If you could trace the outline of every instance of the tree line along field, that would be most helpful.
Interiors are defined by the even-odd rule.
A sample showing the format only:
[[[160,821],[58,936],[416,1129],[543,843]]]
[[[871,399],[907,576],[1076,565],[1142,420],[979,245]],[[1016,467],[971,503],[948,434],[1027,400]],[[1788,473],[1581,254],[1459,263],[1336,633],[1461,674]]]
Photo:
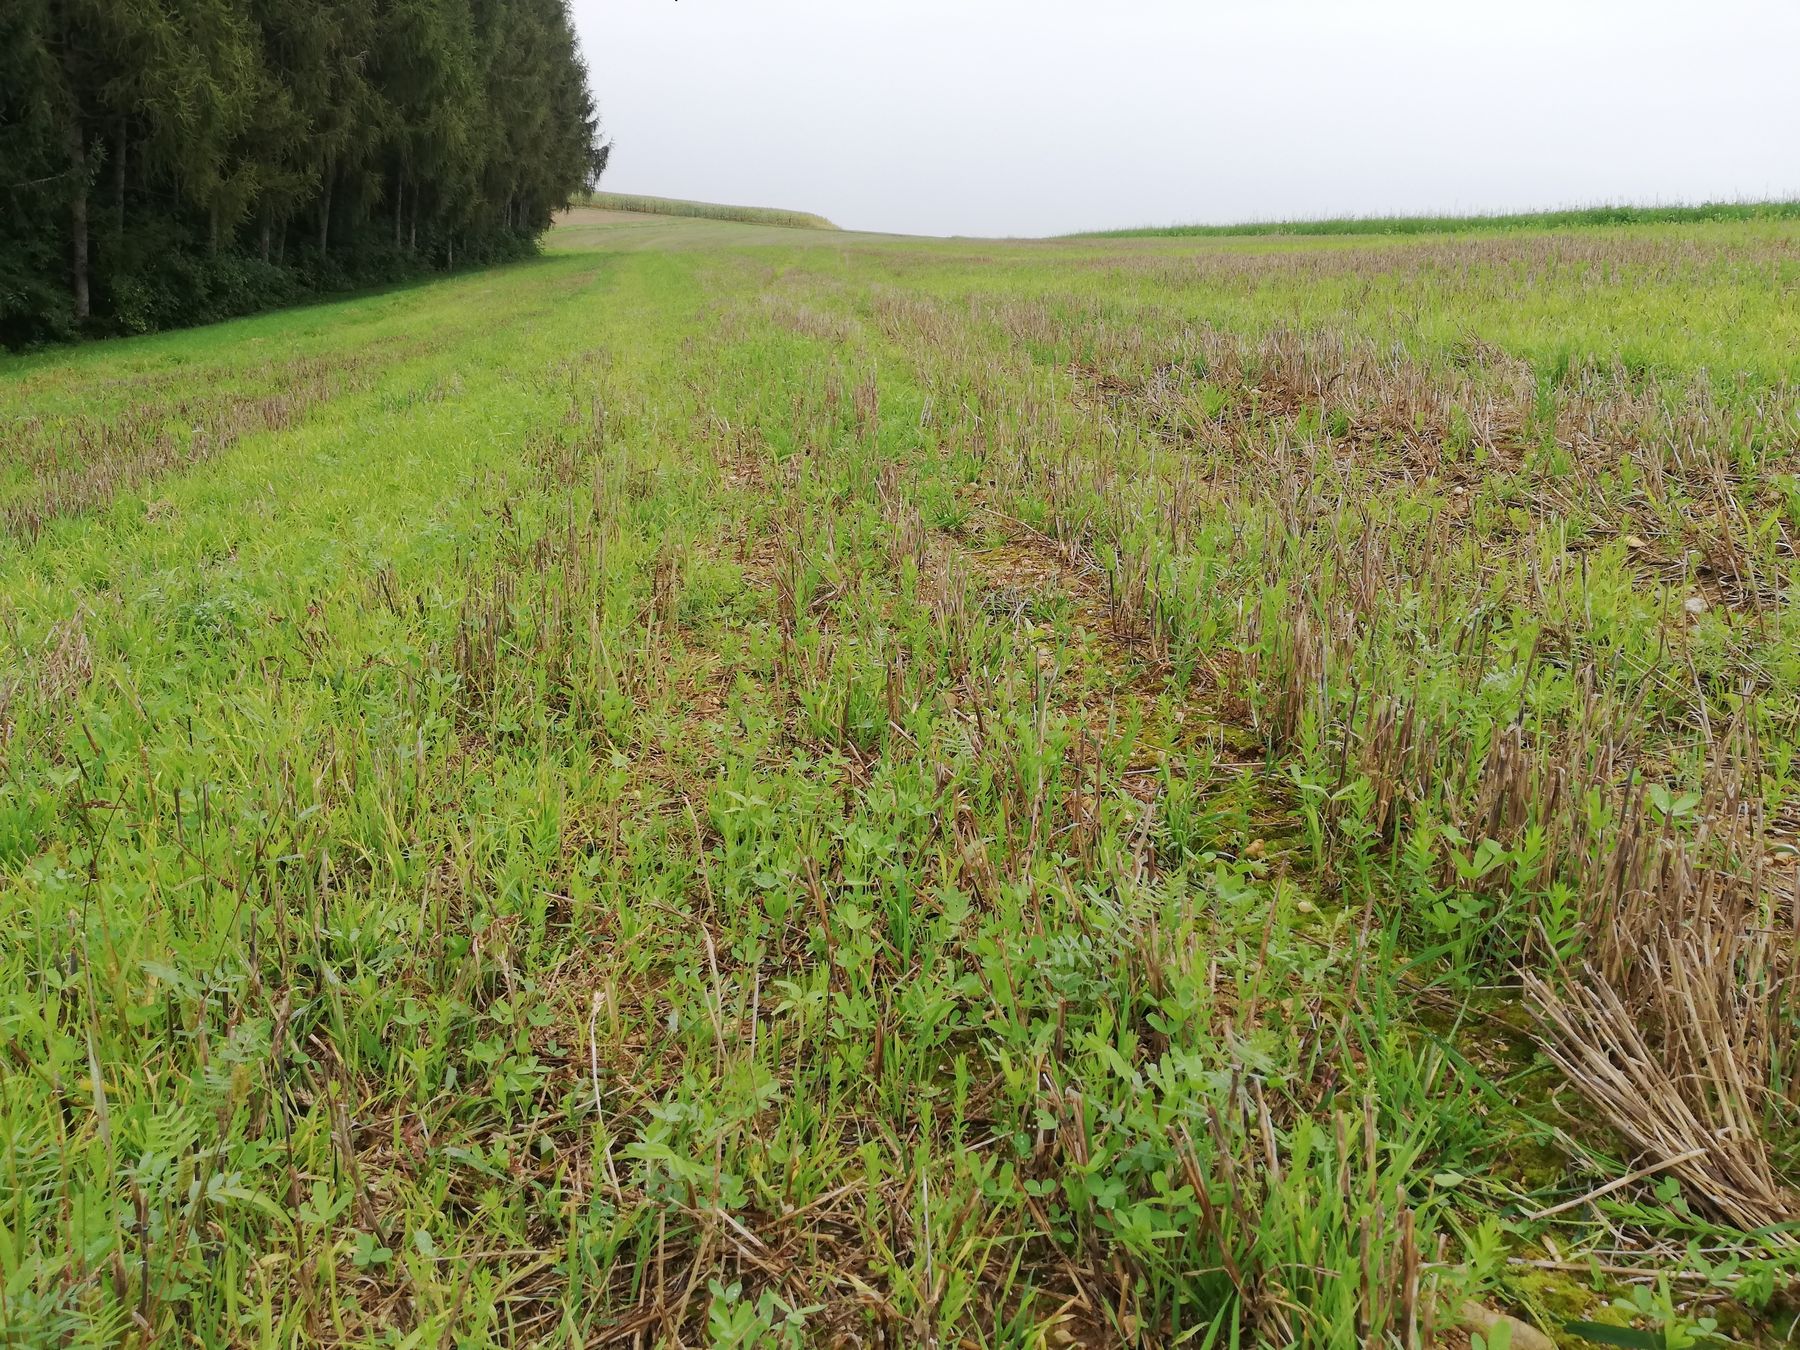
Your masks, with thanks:
[[[906,241],[725,222],[575,214],[537,261],[211,328],[0,361],[0,1056],[0,1341],[34,1345],[1304,1345],[1539,1344],[1505,1312],[1569,1345],[1776,1342],[1796,1318],[1796,776],[1800,225],[1779,219],[1392,238]]]
[[[608,159],[567,0],[268,0],[8,0],[0,27],[0,349],[190,326],[440,271],[530,256],[560,207],[597,181]]]

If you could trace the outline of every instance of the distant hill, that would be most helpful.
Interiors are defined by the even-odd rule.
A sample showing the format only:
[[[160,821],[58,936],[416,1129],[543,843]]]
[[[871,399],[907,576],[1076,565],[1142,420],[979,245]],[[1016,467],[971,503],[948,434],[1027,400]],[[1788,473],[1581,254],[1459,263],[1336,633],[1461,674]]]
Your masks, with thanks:
[[[1068,237],[1103,238],[1272,235],[1409,235],[1483,230],[1548,229],[1572,227],[1731,221],[1800,219],[1800,200],[1757,202],[1728,202],[1666,206],[1601,206],[1509,214],[1357,217],[1254,222],[1217,225],[1179,225],[1090,231]]]
[[[586,205],[601,209],[648,214],[687,216],[807,229],[836,230],[837,226],[823,217],[810,213],[772,208],[727,205],[658,197],[595,191],[588,196]]]

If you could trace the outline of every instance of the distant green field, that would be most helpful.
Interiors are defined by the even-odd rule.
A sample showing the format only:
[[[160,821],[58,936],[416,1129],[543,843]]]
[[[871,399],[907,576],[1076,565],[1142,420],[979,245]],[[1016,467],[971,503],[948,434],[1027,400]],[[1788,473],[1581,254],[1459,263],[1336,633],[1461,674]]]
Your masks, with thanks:
[[[1800,219],[1800,201],[1761,202],[1663,206],[1603,206],[1511,214],[1355,217],[1249,222],[1232,224],[1151,226],[1094,231],[1071,237],[1101,238],[1242,236],[1249,235],[1404,235],[1515,230],[1538,230],[1630,225],[1789,220]]]
[[[532,261],[204,328],[0,359],[0,1342],[28,1347],[975,1347],[992,1350],[1462,1347],[1501,1308],[1574,1345],[1783,1344],[1800,1275],[1800,560],[1800,222],[1785,218],[1357,239],[923,240],[579,209]]]
[[[818,215],[775,208],[736,206],[658,197],[594,191],[585,198],[585,205],[599,209],[646,214],[682,216],[756,224],[827,230],[838,229],[833,223]]]

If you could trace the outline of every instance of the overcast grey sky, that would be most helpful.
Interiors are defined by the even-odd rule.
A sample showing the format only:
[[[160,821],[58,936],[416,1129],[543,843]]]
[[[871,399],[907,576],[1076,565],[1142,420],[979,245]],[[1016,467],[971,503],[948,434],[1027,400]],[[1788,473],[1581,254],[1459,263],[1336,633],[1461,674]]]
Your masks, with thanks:
[[[1100,226],[1404,211],[1472,210],[1800,194],[1800,2],[1791,0],[982,0],[572,0],[614,154],[608,189],[818,211],[846,227],[939,234],[1038,235]]]

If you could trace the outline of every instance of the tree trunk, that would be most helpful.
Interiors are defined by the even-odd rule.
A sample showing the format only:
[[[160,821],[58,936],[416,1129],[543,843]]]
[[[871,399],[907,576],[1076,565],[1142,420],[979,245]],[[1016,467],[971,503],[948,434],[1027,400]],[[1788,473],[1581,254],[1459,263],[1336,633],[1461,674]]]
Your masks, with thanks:
[[[394,246],[397,251],[401,247],[404,198],[404,174],[397,176],[394,212]]]
[[[72,306],[75,322],[84,323],[90,316],[88,184],[88,168],[85,141],[78,120],[71,120],[67,132],[67,145],[70,158],[73,192],[70,204]]]
[[[269,263],[271,253],[272,213],[266,206],[262,213],[261,218],[259,241],[259,253],[261,261],[265,264]]]
[[[334,167],[328,165],[324,176],[320,206],[318,238],[318,248],[322,258],[328,248],[332,197],[332,190],[335,173]]]
[[[112,167],[113,229],[116,239],[122,242],[125,229],[125,201],[127,158],[127,137],[125,120],[120,118],[117,125]]]

